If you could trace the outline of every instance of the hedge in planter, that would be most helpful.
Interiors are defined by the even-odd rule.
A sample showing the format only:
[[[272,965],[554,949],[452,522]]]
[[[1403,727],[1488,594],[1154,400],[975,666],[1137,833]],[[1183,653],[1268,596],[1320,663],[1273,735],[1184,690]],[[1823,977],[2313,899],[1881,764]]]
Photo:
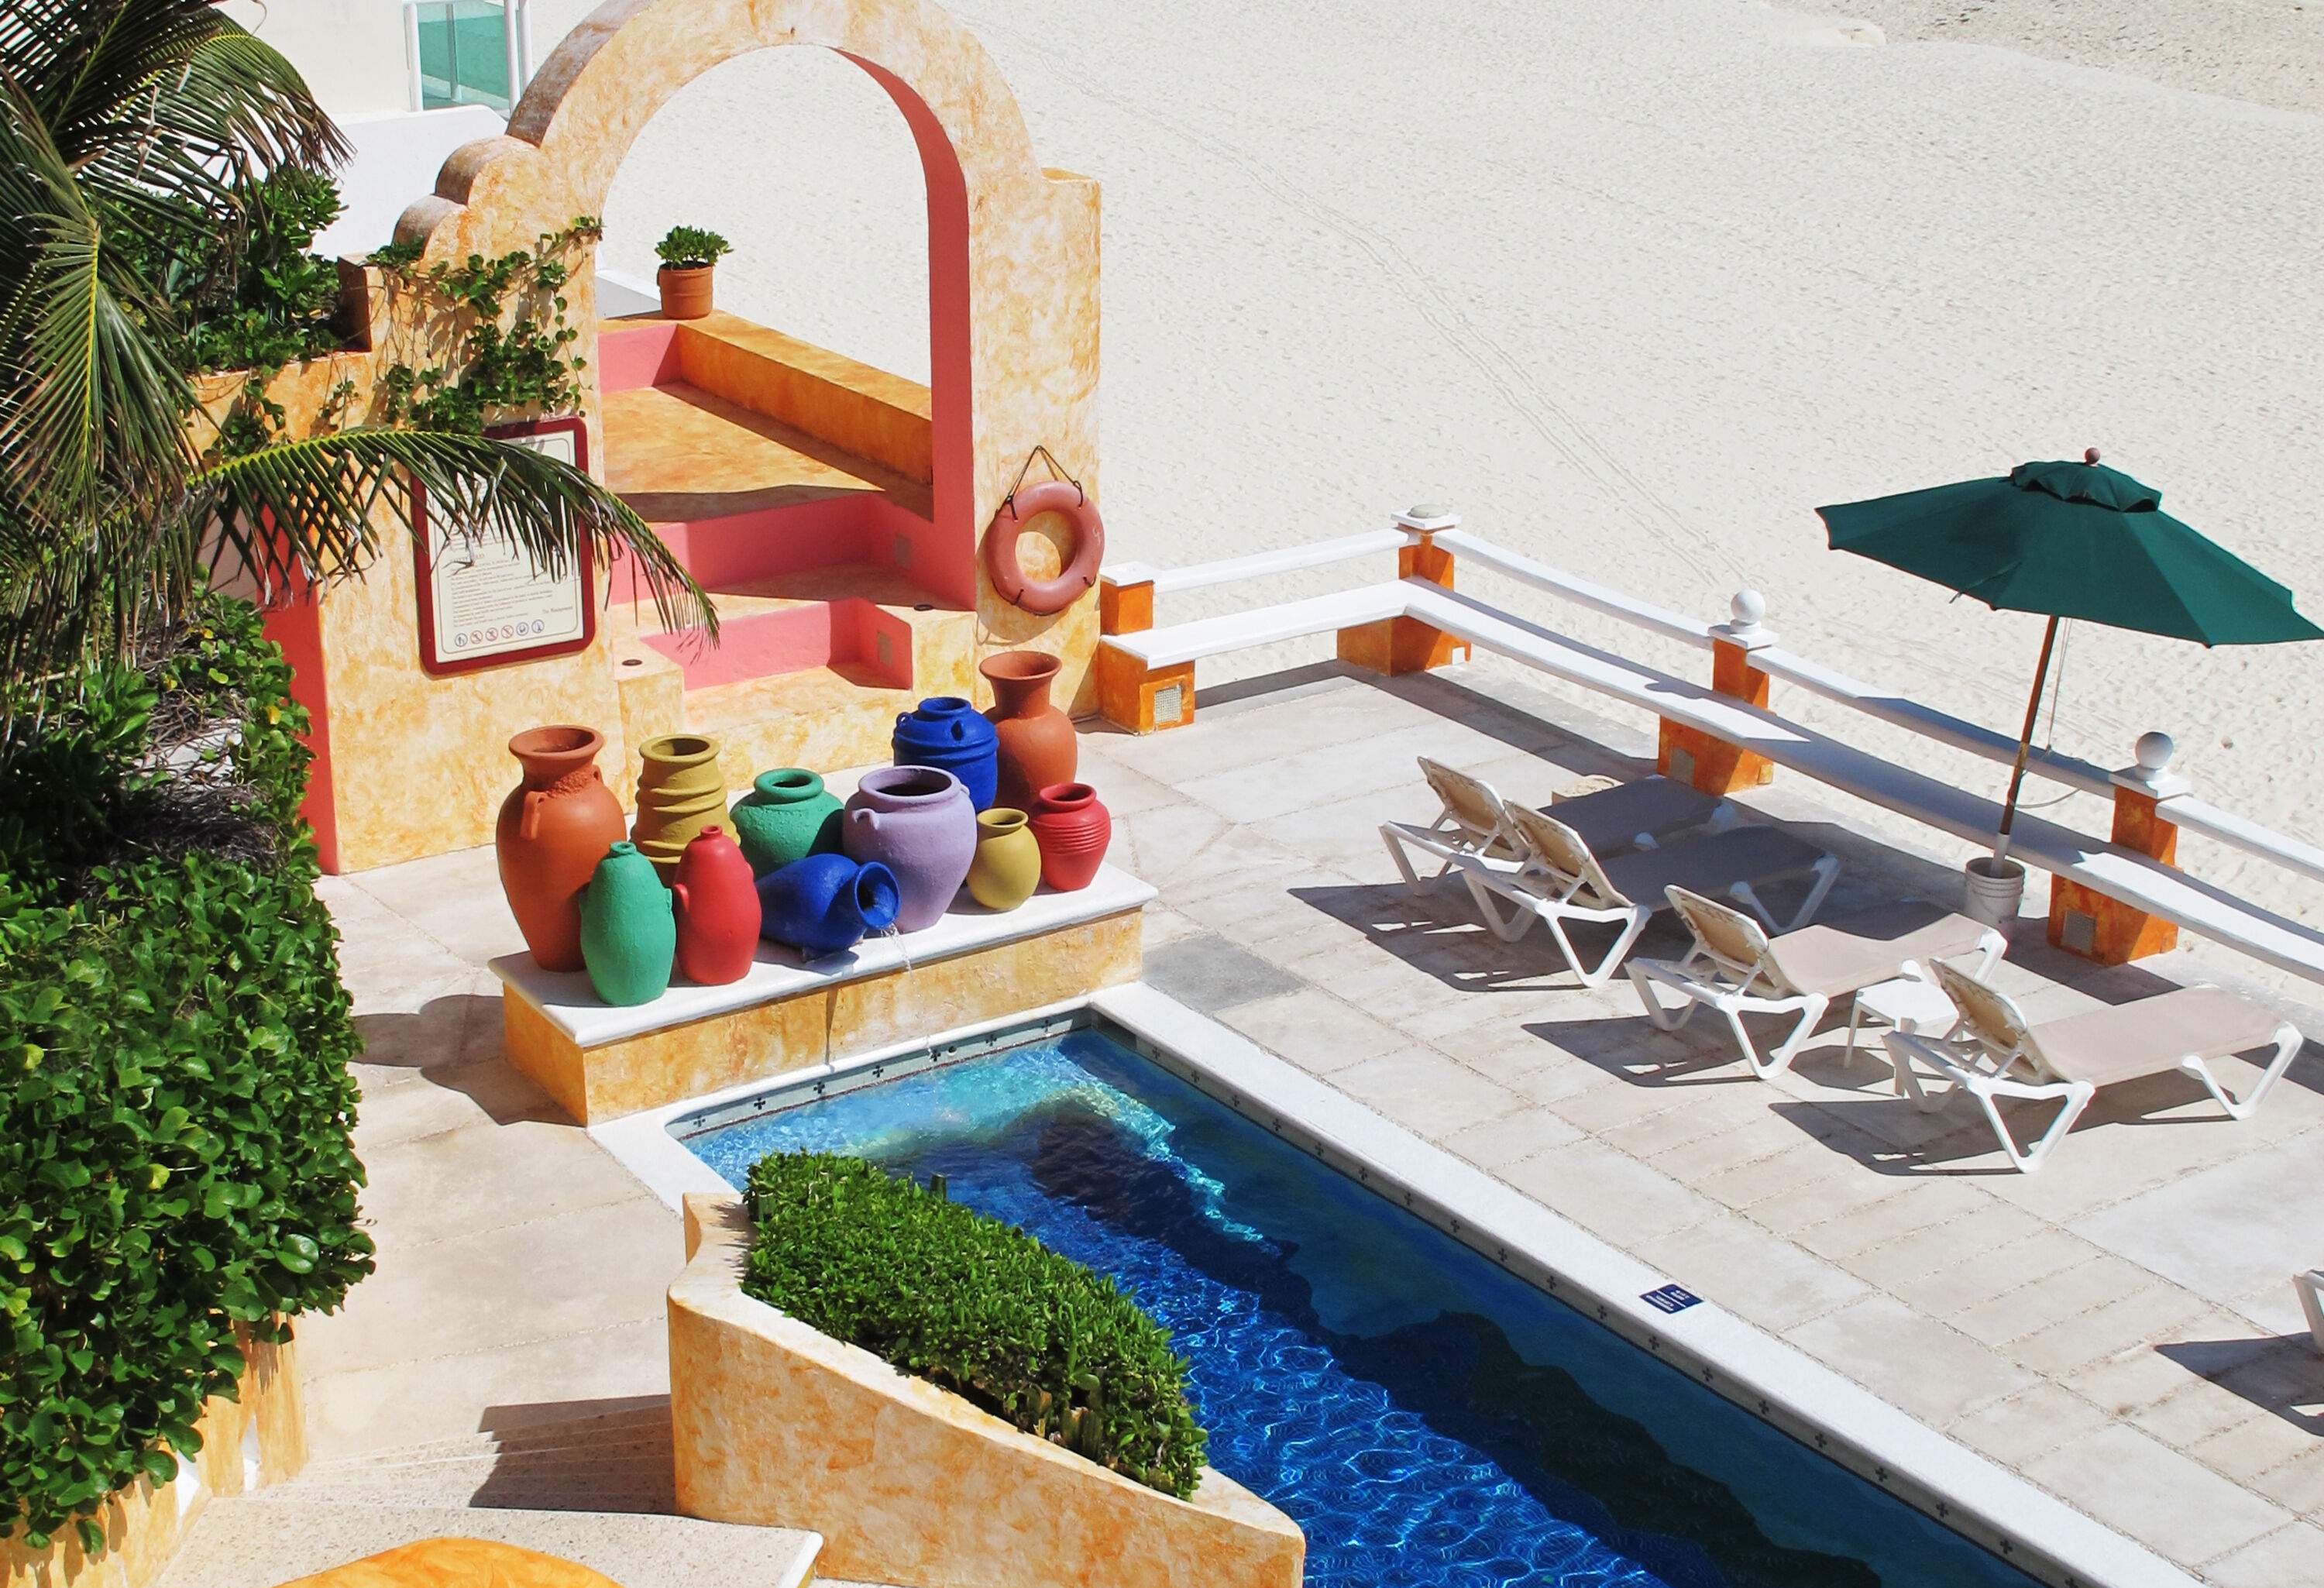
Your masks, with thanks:
[[[232,1392],[242,1363],[234,1325],[277,1339],[281,1316],[335,1306],[371,1265],[371,1241],[354,1227],[362,1170],[349,1142],[356,1090],[345,1064],[360,1050],[337,973],[336,932],[312,891],[318,866],[295,812],[306,762],[285,667],[248,607],[217,599],[142,666],[91,674],[78,699],[0,765],[0,1530],[21,1520],[34,1548],[75,1519],[92,1552],[104,1542],[90,1517],[108,1494],[142,1474],[170,1479],[207,1396]]]
[[[779,1153],[761,1159],[749,1174],[749,1205],[757,1228],[742,1285],[744,1292],[834,1337],[872,1352],[900,1370],[938,1384],[1031,1434],[1067,1446],[1131,1479],[1182,1499],[1194,1491],[1207,1439],[1185,1396],[1187,1364],[1173,1352],[1167,1331],[1104,1277],[1046,1248],[1034,1237],[857,1159],[823,1153]]]

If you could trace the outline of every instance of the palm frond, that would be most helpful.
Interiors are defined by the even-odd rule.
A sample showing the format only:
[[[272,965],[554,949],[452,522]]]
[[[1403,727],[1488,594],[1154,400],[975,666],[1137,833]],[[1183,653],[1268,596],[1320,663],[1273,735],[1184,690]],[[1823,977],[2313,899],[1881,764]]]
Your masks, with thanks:
[[[344,141],[290,62],[232,20],[211,0],[0,0],[0,69],[19,85],[60,150],[78,168],[130,156],[132,171],[139,147],[154,141],[226,163],[237,180],[281,163],[333,164],[347,152]]]
[[[665,627],[698,625],[715,634],[717,616],[706,594],[645,522],[612,490],[571,466],[530,448],[475,435],[381,427],[358,427],[308,439],[286,441],[207,465],[191,476],[190,494],[204,523],[218,526],[217,574],[246,576],[262,590],[277,596],[356,574],[381,551],[373,511],[383,503],[407,527],[411,522],[411,482],[425,489],[431,521],[461,524],[473,540],[510,544],[545,573],[562,573],[585,539],[608,565],[616,550],[627,556],[646,582]]]
[[[309,96],[300,75],[279,53],[220,16],[217,28],[169,53],[152,51],[138,65],[146,73],[114,115],[76,125],[59,144],[76,163],[82,187],[100,208],[150,222],[157,197],[179,208],[193,203],[225,225],[238,224],[248,188],[268,171],[288,165],[319,170],[337,165],[348,151],[342,135]]]
[[[85,203],[69,169],[35,120],[16,114],[23,106],[13,85],[0,81],[0,96],[10,112],[0,129],[0,496],[32,527],[65,534],[122,506],[149,506],[171,491],[193,457],[182,424],[191,402],[189,387],[152,332],[156,318],[166,314],[117,250],[108,245],[104,226]]]

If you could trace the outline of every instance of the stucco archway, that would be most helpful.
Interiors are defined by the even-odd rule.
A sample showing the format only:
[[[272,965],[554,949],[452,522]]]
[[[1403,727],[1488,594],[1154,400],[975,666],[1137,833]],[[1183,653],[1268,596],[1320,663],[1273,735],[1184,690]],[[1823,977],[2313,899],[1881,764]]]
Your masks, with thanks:
[[[503,135],[466,146],[447,162],[433,194],[410,207],[398,225],[399,240],[422,243],[427,260],[520,249],[577,215],[600,215],[615,170],[647,121],[687,82],[722,62],[761,49],[806,43],[842,53],[879,81],[910,125],[927,179],[930,250],[930,329],[936,526],[949,550],[973,562],[974,541],[1034,445],[1047,445],[1095,494],[1097,468],[1098,189],[1093,180],[1039,168],[1015,99],[982,46],[949,14],[921,0],[610,0],[564,40],[531,84]],[[1095,637],[1089,601],[1053,619],[1036,619],[996,602],[980,577],[978,610],[991,644],[1034,643],[1063,652],[1077,682]],[[594,316],[594,283],[578,282],[576,310]],[[598,423],[594,379],[586,379],[593,427]]]

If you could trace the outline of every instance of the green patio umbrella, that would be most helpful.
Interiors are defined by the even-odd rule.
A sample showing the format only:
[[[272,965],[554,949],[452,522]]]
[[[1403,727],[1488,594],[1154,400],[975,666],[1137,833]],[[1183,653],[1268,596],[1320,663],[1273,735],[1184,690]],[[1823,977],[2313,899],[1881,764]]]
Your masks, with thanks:
[[[2073,618],[2217,645],[2263,643],[2324,638],[2324,632],[2294,609],[2291,591],[2159,509],[2161,493],[2100,463],[2094,448],[2080,461],[2024,463],[2006,475],[1817,509],[1828,527],[1830,547],[1865,556],[1982,600],[1994,608],[2043,614],[2049,616],[2000,825],[1996,861],[2004,860],[2061,619]]]

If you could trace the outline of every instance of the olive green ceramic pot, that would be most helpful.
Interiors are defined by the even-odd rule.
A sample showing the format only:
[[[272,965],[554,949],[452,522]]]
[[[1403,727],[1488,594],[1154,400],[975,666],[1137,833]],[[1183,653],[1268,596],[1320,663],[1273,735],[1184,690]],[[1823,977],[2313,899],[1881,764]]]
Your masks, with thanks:
[[[729,814],[737,839],[755,877],[764,877],[811,854],[837,853],[841,850],[841,803],[815,771],[801,768],[782,768],[761,773],[754,780],[752,790],[735,803]]]
[[[975,901],[993,910],[1010,910],[1023,903],[1038,887],[1041,878],[1041,853],[1023,810],[997,806],[977,815],[977,843],[966,884]]]
[[[686,847],[707,826],[724,822],[727,806],[724,779],[719,767],[719,741],[700,734],[679,734],[649,738],[640,746],[641,770],[636,789],[636,807],[631,839],[657,869],[660,881],[668,884]]]
[[[672,974],[677,937],[672,895],[653,865],[632,843],[623,841],[611,845],[581,897],[581,948],[586,969],[599,997],[610,1005],[625,1006],[649,1002],[667,991]]]

